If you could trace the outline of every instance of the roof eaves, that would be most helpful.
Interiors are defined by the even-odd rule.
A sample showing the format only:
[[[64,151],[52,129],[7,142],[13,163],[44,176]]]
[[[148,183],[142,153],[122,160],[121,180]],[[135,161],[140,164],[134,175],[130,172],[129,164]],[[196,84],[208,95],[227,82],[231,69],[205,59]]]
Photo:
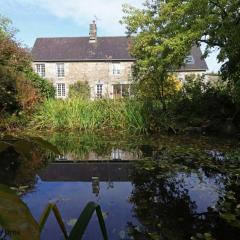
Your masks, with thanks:
[[[37,59],[33,59],[33,62],[103,62],[120,61],[125,61],[134,62],[137,60],[133,59],[50,59],[52,60],[41,59],[35,60]]]

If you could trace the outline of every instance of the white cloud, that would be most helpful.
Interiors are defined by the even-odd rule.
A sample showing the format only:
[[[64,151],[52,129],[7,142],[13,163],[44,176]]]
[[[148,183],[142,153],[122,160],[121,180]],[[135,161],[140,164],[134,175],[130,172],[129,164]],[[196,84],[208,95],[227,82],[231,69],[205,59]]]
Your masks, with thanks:
[[[81,27],[87,29],[89,24],[94,18],[95,15],[100,19],[98,22],[98,29],[99,35],[121,35],[125,33],[125,28],[119,22],[123,15],[122,10],[122,5],[126,3],[140,8],[145,0],[0,0],[0,8],[5,9],[3,8],[14,9],[23,9],[26,11],[32,11],[43,10],[54,16],[64,19],[70,19],[74,21]],[[217,52],[211,54],[207,59],[207,61],[210,71],[214,70],[215,71],[219,70],[221,64],[218,64],[216,58]]]
[[[30,6],[39,8],[45,10],[51,14],[57,17],[62,18],[72,19],[81,26],[85,26],[89,24],[94,18],[95,15],[98,19],[98,25],[99,29],[103,34],[114,35],[120,35],[124,33],[125,29],[119,22],[123,15],[122,10],[122,4],[127,3],[137,7],[141,7],[144,0],[7,0],[8,4],[11,5],[26,7]]]

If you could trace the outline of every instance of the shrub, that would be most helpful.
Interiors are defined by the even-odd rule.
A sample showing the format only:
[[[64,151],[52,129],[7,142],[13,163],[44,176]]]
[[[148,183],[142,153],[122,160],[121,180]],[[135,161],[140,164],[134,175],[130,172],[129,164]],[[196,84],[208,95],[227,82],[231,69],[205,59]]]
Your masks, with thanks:
[[[31,59],[30,55],[26,49],[21,46],[14,36],[15,31],[12,29],[10,20],[0,16],[0,109],[1,117],[7,115],[11,114],[22,109],[27,110],[34,109],[35,105],[40,100],[46,97],[54,97],[55,92],[52,84],[43,79],[33,72],[31,65]]]
[[[11,113],[17,110],[20,106],[17,100],[17,93],[16,78],[17,78],[16,74],[12,73],[8,68],[1,66],[0,67],[0,116],[7,112]]]
[[[69,98],[77,98],[86,99],[90,99],[90,87],[87,81],[83,82],[79,81],[75,83],[71,85],[70,84],[69,91]]]
[[[31,69],[29,69],[25,71],[26,77],[31,83],[39,92],[43,98],[54,98],[55,96],[55,89],[52,83],[45,79],[41,77]]]
[[[229,93],[227,85],[219,80],[220,81],[208,82],[204,81],[204,79],[198,76],[191,75],[186,77],[186,81],[183,85],[182,89],[175,98],[170,109],[178,120],[184,121],[188,125],[190,122],[190,125],[201,125],[204,121],[213,119],[224,120],[229,117],[233,117],[235,107],[230,94]]]
[[[36,106],[43,101],[43,98],[41,94],[39,89],[35,88],[30,80],[26,79],[24,75],[20,75],[17,80],[17,99],[23,111],[29,113],[33,111],[34,111]]]

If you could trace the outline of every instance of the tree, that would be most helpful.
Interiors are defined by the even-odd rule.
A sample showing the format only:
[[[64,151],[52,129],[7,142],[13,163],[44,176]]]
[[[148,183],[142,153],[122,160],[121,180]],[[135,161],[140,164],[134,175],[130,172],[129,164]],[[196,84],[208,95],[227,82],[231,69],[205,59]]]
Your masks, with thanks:
[[[157,86],[164,83],[169,72],[173,72],[179,68],[193,45],[206,44],[204,56],[206,57],[210,52],[212,48],[218,48],[220,51],[218,55],[218,60],[223,63],[221,70],[222,76],[233,84],[235,89],[240,89],[240,16],[239,12],[240,8],[240,1],[238,0],[179,0],[149,0],[144,3],[144,9],[139,9],[126,5],[122,6],[125,14],[123,18],[122,23],[126,24],[128,34],[134,35],[133,45],[131,50],[132,54],[137,60],[137,77],[145,76],[143,79],[151,82]]]
[[[45,97],[53,97],[55,92],[53,86],[46,80],[38,76],[33,70],[31,66],[31,57],[27,50],[21,46],[21,44],[15,39],[15,35],[16,31],[11,25],[11,21],[8,19],[0,16],[0,101],[0,111],[1,115],[4,113],[11,113],[21,108],[24,110],[30,110],[40,101]]]

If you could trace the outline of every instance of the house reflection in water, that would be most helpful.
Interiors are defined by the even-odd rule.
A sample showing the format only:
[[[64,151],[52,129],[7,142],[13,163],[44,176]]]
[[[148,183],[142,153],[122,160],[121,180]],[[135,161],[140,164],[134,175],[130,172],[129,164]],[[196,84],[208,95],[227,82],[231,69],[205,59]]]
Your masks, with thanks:
[[[123,151],[120,149],[112,149],[112,151],[111,156],[112,160],[122,160],[124,152],[125,151]]]
[[[71,153],[64,153],[64,155],[56,157],[56,161],[81,161],[79,160],[88,161],[94,161],[98,160],[101,161],[108,160],[106,161],[112,160],[114,161],[127,160],[127,161],[139,159],[141,155],[141,152],[135,151],[127,151],[120,149],[116,148],[114,148],[110,151],[112,152],[108,155],[101,155],[95,152],[89,152],[84,155],[79,156],[75,154]]]
[[[92,192],[95,194],[96,198],[99,194],[100,190],[99,178],[97,177],[92,177]]]
[[[136,149],[128,151],[118,148],[113,148],[110,150],[108,155],[101,155],[93,151],[87,153],[80,156],[75,155],[71,153],[65,153],[57,158],[55,162],[49,164],[45,169],[41,171],[39,175],[42,181],[53,182],[87,182],[91,183],[92,187],[92,193],[99,197],[100,191],[100,183],[103,182],[107,183],[107,189],[111,189],[114,188],[114,182],[128,182],[132,169],[134,162],[145,157],[153,157],[154,153],[155,153],[153,148],[146,145],[140,145],[136,151]]]
[[[105,181],[108,185],[108,189],[113,188],[114,186],[114,182],[128,182],[132,167],[134,161],[82,161],[74,162],[69,161],[65,162],[58,162],[50,163],[44,170],[40,171],[39,176],[42,181],[49,182],[88,182],[92,184],[92,191],[97,197],[100,192],[100,183]]]

